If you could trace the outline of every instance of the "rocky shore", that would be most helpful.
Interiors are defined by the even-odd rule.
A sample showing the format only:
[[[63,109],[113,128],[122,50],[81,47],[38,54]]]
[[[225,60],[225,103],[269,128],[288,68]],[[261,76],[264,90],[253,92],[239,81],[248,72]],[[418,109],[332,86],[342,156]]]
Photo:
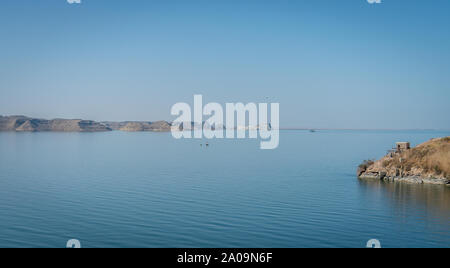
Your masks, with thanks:
[[[417,184],[434,184],[450,186],[450,136],[444,138],[434,139],[424,143],[414,148],[405,150],[393,151],[381,159],[376,161],[367,160],[357,168],[357,176],[361,179],[367,179],[382,180],[388,182],[397,182]]]

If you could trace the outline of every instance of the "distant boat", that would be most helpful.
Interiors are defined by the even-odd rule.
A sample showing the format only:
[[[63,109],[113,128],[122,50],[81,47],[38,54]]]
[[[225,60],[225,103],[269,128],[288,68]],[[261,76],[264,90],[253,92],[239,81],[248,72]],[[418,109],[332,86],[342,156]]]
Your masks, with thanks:
[[[311,133],[315,133],[317,131],[313,129],[310,130]]]

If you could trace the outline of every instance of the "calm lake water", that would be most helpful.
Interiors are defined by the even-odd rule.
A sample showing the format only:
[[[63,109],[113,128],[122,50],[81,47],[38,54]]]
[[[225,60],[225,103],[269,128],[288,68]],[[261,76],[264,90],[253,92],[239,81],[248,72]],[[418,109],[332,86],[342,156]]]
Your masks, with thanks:
[[[304,131],[281,131],[279,149],[271,151],[261,151],[257,140],[212,140],[209,147],[200,147],[200,140],[174,140],[169,133],[0,133],[0,247],[65,247],[67,240],[75,238],[81,241],[83,247],[364,247],[369,239],[379,239],[383,247],[450,247],[450,187],[383,183],[372,181],[361,181],[356,178],[356,167],[365,159],[382,157],[396,141],[410,141],[415,145],[434,137],[450,136],[450,132],[416,131],[319,131],[315,133]]]

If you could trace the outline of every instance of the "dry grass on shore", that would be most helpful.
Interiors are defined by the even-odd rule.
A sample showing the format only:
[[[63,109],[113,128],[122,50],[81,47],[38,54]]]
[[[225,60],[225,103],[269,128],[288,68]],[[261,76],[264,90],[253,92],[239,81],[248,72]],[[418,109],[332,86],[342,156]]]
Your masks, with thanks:
[[[383,166],[388,169],[398,169],[408,172],[417,173],[417,172],[434,175],[437,175],[441,177],[450,178],[450,137],[446,137],[444,138],[434,139],[424,143],[391,159],[384,160]]]

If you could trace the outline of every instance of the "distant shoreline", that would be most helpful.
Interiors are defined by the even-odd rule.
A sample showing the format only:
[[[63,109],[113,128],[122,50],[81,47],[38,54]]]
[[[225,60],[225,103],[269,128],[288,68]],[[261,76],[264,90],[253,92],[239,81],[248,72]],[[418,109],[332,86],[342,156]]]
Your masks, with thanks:
[[[92,120],[72,119],[50,119],[52,120],[32,118],[25,116],[0,116],[0,131],[29,132],[106,132],[116,130],[135,132],[141,131],[162,132],[167,132],[171,130],[171,124],[165,121],[149,122],[133,122],[129,121],[125,122],[97,122]]]
[[[92,120],[74,119],[42,119],[19,115],[7,116],[0,116],[0,131],[31,132],[104,132],[117,130],[129,132],[167,132],[171,131],[172,124],[168,121],[103,121],[97,122]],[[401,129],[381,128],[377,129],[363,128],[321,128],[299,127],[282,127],[278,130],[293,131],[309,131],[313,132],[322,131],[450,131],[450,129]]]

